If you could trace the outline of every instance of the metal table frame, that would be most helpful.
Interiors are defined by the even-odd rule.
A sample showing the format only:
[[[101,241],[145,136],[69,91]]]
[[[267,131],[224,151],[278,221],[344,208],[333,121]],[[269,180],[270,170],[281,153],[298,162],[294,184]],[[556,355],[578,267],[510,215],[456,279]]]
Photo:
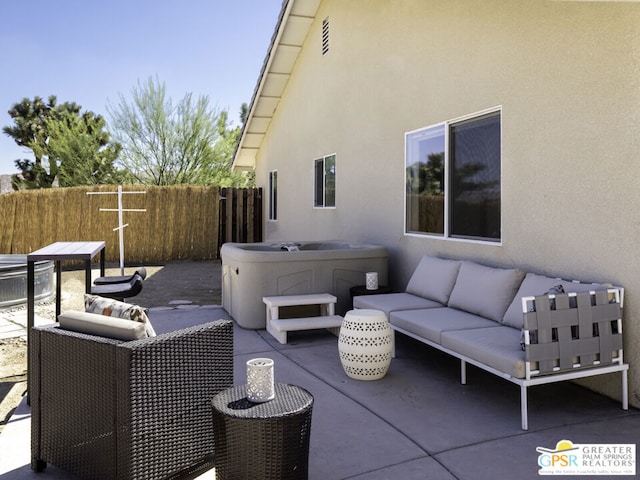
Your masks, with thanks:
[[[85,292],[90,294],[92,281],[91,272],[91,261],[99,252],[100,256],[100,276],[105,276],[105,241],[80,241],[78,242],[56,242],[33,252],[27,255],[27,349],[29,349],[31,329],[34,325],[35,309],[35,262],[46,260],[55,260],[56,280],[56,318],[61,312],[61,260],[83,260],[85,264]],[[29,366],[27,366],[28,383],[30,379],[29,372]]]

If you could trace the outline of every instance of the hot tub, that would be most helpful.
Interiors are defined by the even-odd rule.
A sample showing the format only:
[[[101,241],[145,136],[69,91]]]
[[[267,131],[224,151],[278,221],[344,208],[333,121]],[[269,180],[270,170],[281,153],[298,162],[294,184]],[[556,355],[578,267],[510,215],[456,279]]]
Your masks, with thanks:
[[[25,303],[27,299],[27,255],[5,254],[0,256],[0,308],[4,308],[11,307]],[[43,301],[51,299],[54,295],[54,261],[43,261],[35,263],[35,301]]]
[[[387,285],[387,251],[385,247],[367,244],[338,241],[324,242],[274,242],[252,243],[224,243],[221,249],[222,271],[222,302],[225,309],[241,327],[249,329],[264,329],[266,320],[265,307],[262,298],[266,296],[329,293],[337,296],[336,313],[342,315],[352,308],[349,289],[353,286],[365,285],[365,272],[377,272],[380,285]]]

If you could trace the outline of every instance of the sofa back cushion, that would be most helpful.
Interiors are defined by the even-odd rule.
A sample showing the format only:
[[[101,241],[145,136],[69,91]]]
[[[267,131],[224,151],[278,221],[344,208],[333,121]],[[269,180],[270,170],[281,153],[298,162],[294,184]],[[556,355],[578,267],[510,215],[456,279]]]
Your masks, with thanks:
[[[595,284],[574,282],[532,273],[527,273],[513,300],[509,306],[502,320],[504,325],[520,329],[523,327],[523,314],[522,297],[545,295],[553,288],[560,285],[565,293],[578,292],[605,289],[611,286],[609,285]]]
[[[456,282],[449,299],[449,306],[488,318],[497,322],[501,322],[508,307],[512,301],[524,277],[524,272],[518,269],[508,269],[494,268],[467,261],[463,261],[461,265]]]
[[[440,259],[436,257],[424,256],[420,261],[406,287],[406,292],[446,305],[448,301],[459,271],[461,261]]]

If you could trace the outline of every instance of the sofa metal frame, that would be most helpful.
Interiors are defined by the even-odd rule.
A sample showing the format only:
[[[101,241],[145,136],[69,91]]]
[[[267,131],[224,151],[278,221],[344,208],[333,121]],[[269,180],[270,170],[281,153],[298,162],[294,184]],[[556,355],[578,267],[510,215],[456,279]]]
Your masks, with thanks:
[[[623,362],[622,313],[624,289],[617,287],[606,290],[580,293],[554,294],[522,298],[524,322],[526,377],[519,378],[496,369],[399,327],[391,325],[394,332],[399,332],[453,356],[461,360],[461,384],[467,384],[466,365],[471,364],[521,387],[521,425],[523,430],[528,430],[528,410],[527,387],[619,372],[622,380],[622,410],[628,410],[628,365]]]

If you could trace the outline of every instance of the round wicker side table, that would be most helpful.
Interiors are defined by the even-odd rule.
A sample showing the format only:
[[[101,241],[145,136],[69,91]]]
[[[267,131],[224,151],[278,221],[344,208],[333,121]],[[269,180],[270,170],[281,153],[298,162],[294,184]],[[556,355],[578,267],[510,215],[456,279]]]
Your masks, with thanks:
[[[371,309],[354,309],[346,313],[340,330],[338,347],[341,363],[346,374],[351,378],[359,380],[375,380],[385,377],[391,363],[393,348],[393,332],[384,312]]]
[[[246,385],[236,386],[221,392],[212,399],[214,442],[214,463],[217,480],[246,479],[302,480],[308,478],[308,462],[313,396],[303,388],[286,384],[275,384],[275,399],[262,403],[252,403],[246,397]]]

